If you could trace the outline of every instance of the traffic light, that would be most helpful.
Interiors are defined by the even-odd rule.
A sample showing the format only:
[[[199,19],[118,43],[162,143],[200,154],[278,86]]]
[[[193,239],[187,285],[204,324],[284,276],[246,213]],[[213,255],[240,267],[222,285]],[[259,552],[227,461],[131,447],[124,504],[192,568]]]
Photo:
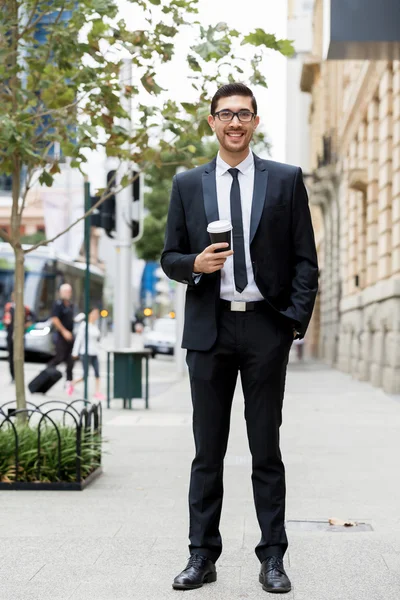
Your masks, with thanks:
[[[91,217],[91,225],[103,228],[109,237],[113,238],[116,227],[116,199],[114,192],[116,185],[116,170],[110,170],[107,174],[107,186],[104,195],[109,196],[102,203],[94,212]],[[141,236],[143,228],[143,195],[142,186],[143,176],[134,170],[131,175],[136,178],[131,185],[132,200],[131,221],[132,240],[135,241]],[[95,195],[92,199],[92,206],[101,198]]]
[[[107,188],[105,193],[108,197],[101,205],[101,226],[105,231],[108,237],[114,237],[111,232],[115,231],[115,204],[116,202],[114,194],[109,195],[112,190],[115,188],[116,170],[112,170],[107,173]]]
[[[91,213],[90,218],[90,224],[91,226],[100,228],[101,226],[101,206],[97,208]],[[100,200],[100,196],[91,196],[91,208]]]
[[[136,171],[132,171],[132,177],[136,177],[132,183],[132,193],[133,203],[138,203],[139,204],[141,200],[141,178],[140,174]],[[134,204],[132,210],[133,217],[132,222],[132,239],[134,240],[139,237],[141,232],[140,219],[140,214],[141,206],[137,210],[135,204]]]

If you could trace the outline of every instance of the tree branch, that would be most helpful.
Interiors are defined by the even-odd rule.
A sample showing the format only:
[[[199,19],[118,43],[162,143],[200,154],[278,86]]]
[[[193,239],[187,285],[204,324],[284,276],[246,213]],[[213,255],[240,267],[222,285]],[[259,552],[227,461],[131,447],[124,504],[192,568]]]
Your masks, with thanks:
[[[89,216],[107,199],[114,194],[116,195],[137,179],[142,171],[139,171],[134,177],[130,178],[126,185],[127,186],[122,187],[116,191],[111,191],[105,195],[101,196],[101,198],[84,214],[80,217],[73,223],[64,230],[52,238],[48,240],[44,240],[36,244],[28,249],[24,250],[24,254],[27,254],[33,251],[42,246],[48,245],[56,240],[60,237],[68,232],[80,222]]]
[[[29,192],[31,188],[31,184],[34,172],[33,168],[27,172],[26,182],[23,196],[21,206],[19,211],[19,215],[22,219],[22,215],[24,210],[27,197],[28,193]]]
[[[59,108],[51,109],[49,109],[41,113],[35,113],[28,116],[30,117],[26,119],[26,121],[30,121],[42,118],[42,117],[59,113],[63,113],[62,112],[75,107],[82,101],[89,92],[86,93],[86,94],[81,97],[78,98],[72,103]]]
[[[54,123],[49,123],[46,127],[42,128],[38,134],[32,138],[32,145],[36,145],[38,142],[42,140],[46,133],[55,128],[54,125]]]
[[[27,22],[24,28],[20,34],[19,35],[19,39],[21,39],[23,37],[30,26],[32,20],[36,12],[39,2],[39,0],[35,0],[35,3],[32,10]]]
[[[4,229],[0,228],[0,238],[2,238],[4,242],[11,244],[11,237]]]
[[[40,22],[46,15],[47,13],[42,12],[34,21],[31,21],[34,15],[34,12],[32,11],[29,21],[21,32],[18,37],[18,40],[22,39],[25,36],[32,31],[34,31],[36,27]],[[33,10],[36,12],[36,9],[39,3],[39,0],[36,0],[36,2]]]
[[[59,13],[54,23],[49,39],[46,39],[47,51],[43,61],[43,68],[39,70],[39,76],[35,78],[34,82],[31,88],[35,90],[39,89],[39,85],[41,81],[44,72],[44,68],[47,64],[49,60],[51,52],[53,48],[51,43],[53,38],[54,32],[54,26],[58,25],[65,8],[65,3]],[[34,11],[35,11],[39,0],[36,0]],[[25,105],[24,109],[27,106]],[[31,17],[32,19],[33,13]]]

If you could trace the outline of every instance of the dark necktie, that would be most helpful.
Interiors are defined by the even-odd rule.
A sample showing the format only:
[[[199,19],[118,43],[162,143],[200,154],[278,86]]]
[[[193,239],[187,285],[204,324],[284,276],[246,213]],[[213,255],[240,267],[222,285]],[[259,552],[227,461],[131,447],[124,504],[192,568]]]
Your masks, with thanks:
[[[233,249],[234,253],[233,257],[234,265],[234,277],[236,290],[240,293],[244,290],[248,283],[245,256],[245,252],[243,228],[240,188],[238,178],[239,169],[232,168],[228,170],[233,179],[230,193],[231,215],[233,230]]]

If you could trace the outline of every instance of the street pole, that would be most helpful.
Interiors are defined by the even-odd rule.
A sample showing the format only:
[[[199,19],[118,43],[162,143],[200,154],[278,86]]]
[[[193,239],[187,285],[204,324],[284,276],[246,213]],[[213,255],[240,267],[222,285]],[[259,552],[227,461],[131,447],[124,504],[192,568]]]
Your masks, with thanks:
[[[132,304],[131,300],[132,290],[132,194],[131,187],[129,184],[116,195],[116,287],[114,297],[114,349],[121,349],[131,347],[131,322]],[[132,80],[132,67],[131,60],[125,59],[122,65],[120,75],[120,80],[123,88],[130,85]],[[125,98],[122,91],[121,102],[129,117],[121,124],[130,132],[131,130],[131,100]],[[117,187],[119,186],[123,176],[130,173],[130,164],[127,160],[118,171]]]
[[[177,283],[175,290],[175,304],[176,326],[175,360],[176,370],[178,374],[183,376],[186,372],[185,350],[181,348],[184,324],[185,300],[187,286],[181,283]],[[177,174],[187,170],[185,167],[181,166],[176,169]]]
[[[183,375],[186,373],[185,350],[181,346],[183,333],[185,304],[186,285],[177,282],[175,289],[175,306],[176,330],[175,359],[176,370],[179,375]]]
[[[85,351],[84,362],[85,366],[84,385],[84,395],[85,401],[88,401],[88,373],[89,369],[88,348],[88,324],[89,326],[88,318],[90,307],[90,230],[90,216],[85,218],[84,229],[84,240],[86,261],[85,284],[85,291],[84,302],[86,326],[85,331]],[[85,209],[85,214],[91,208],[90,186],[89,181],[85,177],[84,189]]]

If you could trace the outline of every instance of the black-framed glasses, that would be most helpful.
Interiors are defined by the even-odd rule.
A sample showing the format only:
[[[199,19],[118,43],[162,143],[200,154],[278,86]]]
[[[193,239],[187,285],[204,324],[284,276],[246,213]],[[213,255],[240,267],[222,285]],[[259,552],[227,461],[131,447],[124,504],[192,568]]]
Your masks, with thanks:
[[[250,122],[256,114],[248,110],[241,110],[237,112],[232,111],[228,109],[224,109],[214,113],[213,117],[217,117],[223,122],[228,122],[232,121],[235,116],[237,117],[240,122]]]

